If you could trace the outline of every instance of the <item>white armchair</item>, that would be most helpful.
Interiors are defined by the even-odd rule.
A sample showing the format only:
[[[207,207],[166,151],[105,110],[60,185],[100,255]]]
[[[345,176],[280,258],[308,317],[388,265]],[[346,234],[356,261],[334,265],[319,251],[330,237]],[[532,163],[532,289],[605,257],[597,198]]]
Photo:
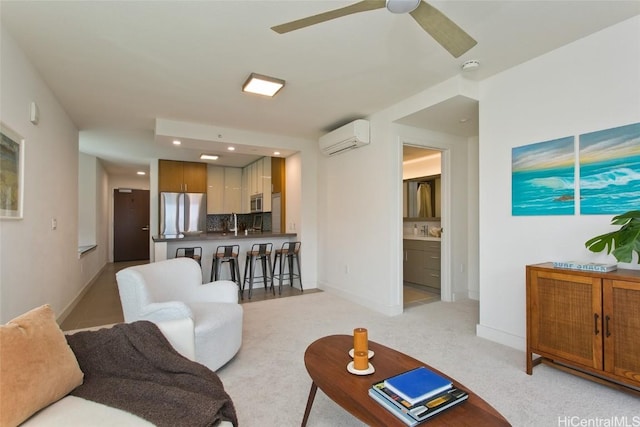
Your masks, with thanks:
[[[125,322],[147,320],[156,323],[182,319],[192,319],[195,348],[195,360],[215,371],[231,359],[241,347],[243,309],[238,303],[238,285],[231,281],[218,281],[201,285],[202,275],[200,266],[194,259],[181,257],[127,268],[119,271],[116,275]]]

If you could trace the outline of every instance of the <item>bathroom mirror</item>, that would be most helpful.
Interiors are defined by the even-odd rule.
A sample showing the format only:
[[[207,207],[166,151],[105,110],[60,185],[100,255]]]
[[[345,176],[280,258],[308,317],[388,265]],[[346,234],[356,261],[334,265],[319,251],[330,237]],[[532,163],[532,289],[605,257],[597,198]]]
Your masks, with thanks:
[[[434,175],[409,179],[403,181],[403,216],[405,220],[441,219],[441,175]]]

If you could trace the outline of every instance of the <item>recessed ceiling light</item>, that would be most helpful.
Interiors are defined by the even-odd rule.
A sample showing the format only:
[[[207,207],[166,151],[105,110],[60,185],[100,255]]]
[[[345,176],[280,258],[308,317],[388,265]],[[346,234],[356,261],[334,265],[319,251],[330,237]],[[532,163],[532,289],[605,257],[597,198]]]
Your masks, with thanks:
[[[235,149],[235,147],[231,146],[230,145],[227,149],[229,150],[227,151],[234,151]]]
[[[173,143],[173,145],[181,145],[181,141],[179,140],[174,140]]]
[[[285,85],[285,81],[283,80],[267,76],[251,73],[251,74],[242,87],[243,91],[262,95],[272,97]]]
[[[274,151],[274,153],[273,154],[277,156],[281,154],[279,151]]]
[[[146,172],[142,171],[138,171],[137,174],[138,175],[146,175]]]
[[[465,123],[469,121],[469,119],[467,118],[460,118],[459,121],[459,123]]]
[[[200,155],[200,159],[205,160],[217,160],[219,159],[219,155],[205,154],[204,153]]]

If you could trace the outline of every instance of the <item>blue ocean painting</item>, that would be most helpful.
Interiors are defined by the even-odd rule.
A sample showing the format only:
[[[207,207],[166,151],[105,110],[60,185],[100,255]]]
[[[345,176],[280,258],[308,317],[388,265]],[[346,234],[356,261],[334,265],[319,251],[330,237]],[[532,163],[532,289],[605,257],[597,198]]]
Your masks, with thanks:
[[[581,214],[621,214],[631,210],[640,210],[640,123],[605,130],[580,135],[579,140]]]
[[[575,211],[575,149],[574,136],[512,148],[512,216],[557,215],[573,215]]]

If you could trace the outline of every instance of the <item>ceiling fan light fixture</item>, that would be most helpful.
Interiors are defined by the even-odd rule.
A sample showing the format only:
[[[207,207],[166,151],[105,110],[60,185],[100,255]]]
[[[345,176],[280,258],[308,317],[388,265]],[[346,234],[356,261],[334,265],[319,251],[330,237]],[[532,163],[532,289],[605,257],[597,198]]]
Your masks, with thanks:
[[[421,1],[422,0],[386,0],[386,7],[389,11],[393,13],[400,14],[409,13],[413,11],[417,8]]]
[[[285,84],[284,80],[262,75],[256,73],[252,73],[242,86],[242,91],[266,96],[273,97]]]

